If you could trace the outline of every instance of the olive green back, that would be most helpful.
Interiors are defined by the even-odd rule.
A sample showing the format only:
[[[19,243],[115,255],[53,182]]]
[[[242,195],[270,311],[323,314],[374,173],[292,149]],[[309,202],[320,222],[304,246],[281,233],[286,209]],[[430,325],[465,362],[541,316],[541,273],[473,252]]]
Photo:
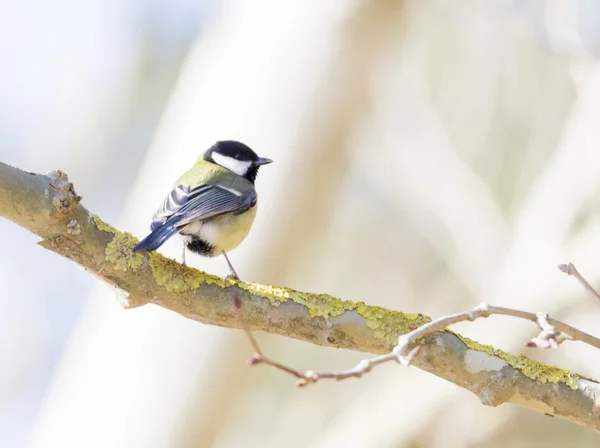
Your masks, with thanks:
[[[246,179],[219,165],[199,159],[193,167],[182,175],[175,184],[174,187],[184,184],[192,187],[200,185],[222,185],[227,188],[234,189],[242,193],[254,189],[254,185]]]

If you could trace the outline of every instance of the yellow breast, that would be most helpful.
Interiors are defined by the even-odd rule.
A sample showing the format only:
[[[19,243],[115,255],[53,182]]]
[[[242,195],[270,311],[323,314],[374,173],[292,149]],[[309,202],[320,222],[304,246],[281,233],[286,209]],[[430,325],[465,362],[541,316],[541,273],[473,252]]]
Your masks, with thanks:
[[[219,215],[203,221],[195,234],[203,240],[215,247],[212,254],[217,255],[224,251],[228,252],[234,249],[245,239],[249,232],[253,223],[256,213],[256,206],[239,215],[234,215],[230,213]]]

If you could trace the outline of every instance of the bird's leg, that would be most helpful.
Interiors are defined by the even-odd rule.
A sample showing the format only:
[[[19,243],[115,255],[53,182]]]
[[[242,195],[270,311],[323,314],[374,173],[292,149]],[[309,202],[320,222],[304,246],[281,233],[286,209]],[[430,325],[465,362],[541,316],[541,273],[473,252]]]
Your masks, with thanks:
[[[184,242],[183,246],[182,255],[182,264],[185,266],[187,266],[186,261],[186,245]]]
[[[225,285],[227,284],[227,280],[229,279],[233,279],[240,280],[227,255],[225,251],[221,251],[224,256],[227,262],[230,272],[225,278]]]

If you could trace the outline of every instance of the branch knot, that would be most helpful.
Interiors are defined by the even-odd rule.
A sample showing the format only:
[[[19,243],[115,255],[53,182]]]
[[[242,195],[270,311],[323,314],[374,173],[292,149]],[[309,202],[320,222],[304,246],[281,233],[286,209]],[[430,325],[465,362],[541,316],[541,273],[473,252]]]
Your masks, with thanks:
[[[60,170],[52,170],[45,175],[50,178],[49,187],[56,191],[52,195],[53,208],[55,213],[61,216],[68,216],[73,213],[76,206],[81,200],[81,196],[77,195],[72,184],[69,180],[67,174]]]

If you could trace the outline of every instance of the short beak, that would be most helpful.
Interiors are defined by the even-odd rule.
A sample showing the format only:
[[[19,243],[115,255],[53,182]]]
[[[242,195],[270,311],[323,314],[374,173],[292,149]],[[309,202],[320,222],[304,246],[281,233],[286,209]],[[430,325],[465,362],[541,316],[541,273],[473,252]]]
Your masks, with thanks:
[[[262,158],[258,158],[254,163],[254,165],[259,165],[257,166],[269,164],[273,162],[271,159],[260,157]]]

